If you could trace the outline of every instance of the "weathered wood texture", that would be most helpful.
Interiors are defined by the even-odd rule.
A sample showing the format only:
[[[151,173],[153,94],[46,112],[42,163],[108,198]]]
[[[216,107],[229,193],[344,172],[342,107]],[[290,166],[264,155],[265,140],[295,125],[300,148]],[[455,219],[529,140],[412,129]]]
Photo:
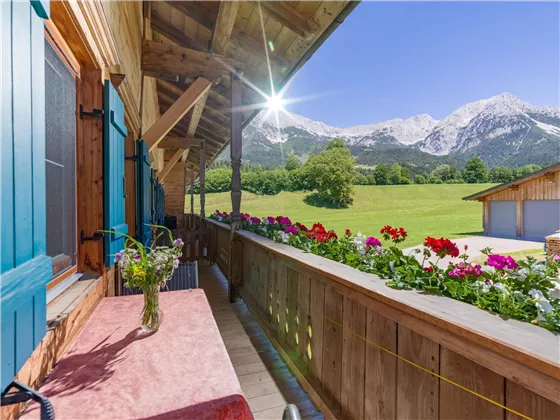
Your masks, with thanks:
[[[206,293],[223,340],[255,419],[260,420],[281,419],[283,411],[287,404],[295,404],[300,411],[302,418],[312,418],[318,420],[323,417],[313,405],[308,396],[301,388],[297,381],[266,336],[254,317],[243,302],[229,304],[228,293],[228,282],[217,267],[209,267],[199,263],[199,285]]]
[[[521,418],[515,412],[531,418],[557,418],[560,408],[558,356],[547,348],[558,348],[558,336],[534,326],[515,322],[515,329],[502,336],[503,331],[512,321],[504,321],[473,307],[449,299],[390,289],[375,277],[240,230],[234,238],[242,243],[243,281],[240,292],[247,305],[297,373],[298,379],[317,407],[337,417],[352,419],[394,419]],[[219,268],[226,269],[227,255],[220,262],[220,253],[229,248],[229,226],[207,219],[210,246],[214,246]],[[432,319],[438,311],[451,325]],[[493,335],[483,330],[488,325]],[[538,357],[545,365],[533,362]]]
[[[517,187],[519,188],[509,188],[486,196],[485,199],[490,201],[495,200],[556,200],[560,199],[560,170],[557,170],[550,179],[544,175],[538,178],[528,182],[520,183]],[[548,181],[554,181],[552,183]]]
[[[98,119],[83,119],[77,118],[77,139],[76,143],[77,167],[76,193],[78,237],[83,229],[85,236],[91,237],[97,231],[103,229],[103,134],[102,121]],[[103,109],[103,88],[100,70],[84,70],[77,82],[77,103],[82,104],[85,110]],[[79,272],[85,272],[101,274],[104,270],[103,241],[86,241],[82,244],[78,239],[77,244],[77,263]]]

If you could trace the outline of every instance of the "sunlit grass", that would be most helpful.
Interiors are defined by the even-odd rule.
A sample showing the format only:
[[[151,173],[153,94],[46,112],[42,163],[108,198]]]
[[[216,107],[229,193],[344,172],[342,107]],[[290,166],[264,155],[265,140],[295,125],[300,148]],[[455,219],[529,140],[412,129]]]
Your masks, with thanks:
[[[436,184],[430,185],[377,186],[355,186],[354,205],[347,209],[332,209],[312,207],[303,201],[307,193],[297,192],[283,192],[275,196],[261,196],[244,192],[242,196],[241,210],[259,217],[283,215],[310,226],[317,221],[323,223],[327,229],[334,229],[340,236],[347,227],[354,232],[360,231],[365,234],[379,236],[379,230],[386,224],[405,227],[410,236],[401,246],[406,247],[420,244],[426,236],[457,238],[482,234],[482,205],[478,202],[463,201],[462,198],[491,186],[490,184],[476,184],[454,185]],[[212,214],[216,209],[223,211],[231,211],[231,197],[229,192],[206,195],[206,215]],[[190,209],[190,197],[186,197],[187,209]],[[194,201],[198,213],[198,196]]]

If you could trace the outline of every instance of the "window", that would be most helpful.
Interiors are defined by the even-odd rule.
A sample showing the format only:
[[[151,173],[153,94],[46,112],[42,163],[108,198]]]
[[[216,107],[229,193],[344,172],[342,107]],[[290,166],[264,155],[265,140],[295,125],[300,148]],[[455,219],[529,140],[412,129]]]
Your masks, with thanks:
[[[46,124],[46,191],[47,251],[47,255],[52,256],[53,268],[53,278],[63,273],[76,265],[76,137],[76,79],[49,41],[45,39]]]

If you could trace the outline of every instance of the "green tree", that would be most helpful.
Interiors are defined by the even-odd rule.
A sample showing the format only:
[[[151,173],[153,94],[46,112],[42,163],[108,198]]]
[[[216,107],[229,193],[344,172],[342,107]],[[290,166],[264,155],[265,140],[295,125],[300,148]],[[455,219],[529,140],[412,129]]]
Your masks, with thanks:
[[[387,166],[382,164],[380,164],[375,167],[374,172],[374,177],[376,186],[377,185],[388,185],[389,183],[389,170]]]
[[[367,175],[368,184],[371,185],[376,185],[376,181],[374,173],[373,172]]]
[[[229,191],[230,186],[232,177],[232,170],[224,167],[220,167],[213,170],[209,170],[206,174],[205,184],[205,188],[206,192],[210,193],[221,192]]]
[[[401,172],[401,183],[406,184],[410,184],[411,179],[411,175],[410,171],[408,167],[402,167]]]
[[[356,185],[368,185],[368,180],[366,176],[361,173],[357,172],[356,173],[353,180],[353,184]]]
[[[497,166],[490,169],[489,174],[489,181],[495,183],[503,183],[511,181],[514,177],[513,170],[505,166]]]
[[[534,164],[529,164],[521,167],[516,170],[515,178],[520,177],[524,177],[538,171],[542,169],[541,166]]]
[[[402,169],[400,165],[398,163],[394,163],[391,167],[389,173],[389,182],[394,185],[402,184],[401,183],[401,173]]]
[[[414,176],[414,183],[417,184],[425,184],[426,182],[426,177],[424,175],[420,174]]]
[[[442,164],[444,165],[439,165],[437,168],[432,171],[432,175],[440,179],[445,182],[446,182],[452,179],[455,179],[457,174],[457,170],[455,166],[446,164]]]
[[[333,139],[334,140],[329,141],[326,147],[326,150],[328,150],[336,148],[345,148],[345,144],[344,143],[341,139],[337,138]]]
[[[488,173],[486,165],[479,157],[475,156],[467,161],[466,164],[463,176],[463,179],[468,183],[482,183],[487,181]]]
[[[302,167],[302,163],[301,162],[294,154],[290,154],[288,157],[284,167],[287,171],[292,171],[301,167]]]
[[[312,187],[317,190],[319,198],[334,205],[344,207],[350,205],[353,201],[352,197],[353,193],[352,183],[355,175],[355,160],[348,149],[344,145],[342,141],[338,139],[334,139],[329,142],[326,149],[317,155],[311,157],[304,166],[312,183]]]

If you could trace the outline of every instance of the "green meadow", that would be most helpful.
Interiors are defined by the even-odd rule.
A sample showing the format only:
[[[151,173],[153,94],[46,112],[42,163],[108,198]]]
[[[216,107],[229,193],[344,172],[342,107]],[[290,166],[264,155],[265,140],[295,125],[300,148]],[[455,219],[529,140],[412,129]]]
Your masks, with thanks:
[[[314,207],[305,203],[303,198],[309,193],[295,192],[282,192],[275,196],[262,196],[243,192],[241,207],[242,211],[258,217],[283,215],[291,218],[293,222],[299,221],[309,227],[316,222],[322,222],[327,229],[334,229],[340,236],[347,227],[353,232],[359,231],[368,235],[379,236],[379,230],[386,224],[398,227],[402,226],[408,231],[409,237],[401,246],[406,247],[420,244],[426,236],[456,238],[482,234],[482,205],[478,202],[462,201],[464,197],[492,186],[494,184],[429,184],[424,185],[372,186],[355,186],[354,204],[346,209],[335,209]],[[206,194],[206,214],[210,216],[216,209],[231,212],[230,192]],[[190,197],[186,196],[186,209],[190,212]],[[198,211],[198,196],[195,200],[195,211]]]

